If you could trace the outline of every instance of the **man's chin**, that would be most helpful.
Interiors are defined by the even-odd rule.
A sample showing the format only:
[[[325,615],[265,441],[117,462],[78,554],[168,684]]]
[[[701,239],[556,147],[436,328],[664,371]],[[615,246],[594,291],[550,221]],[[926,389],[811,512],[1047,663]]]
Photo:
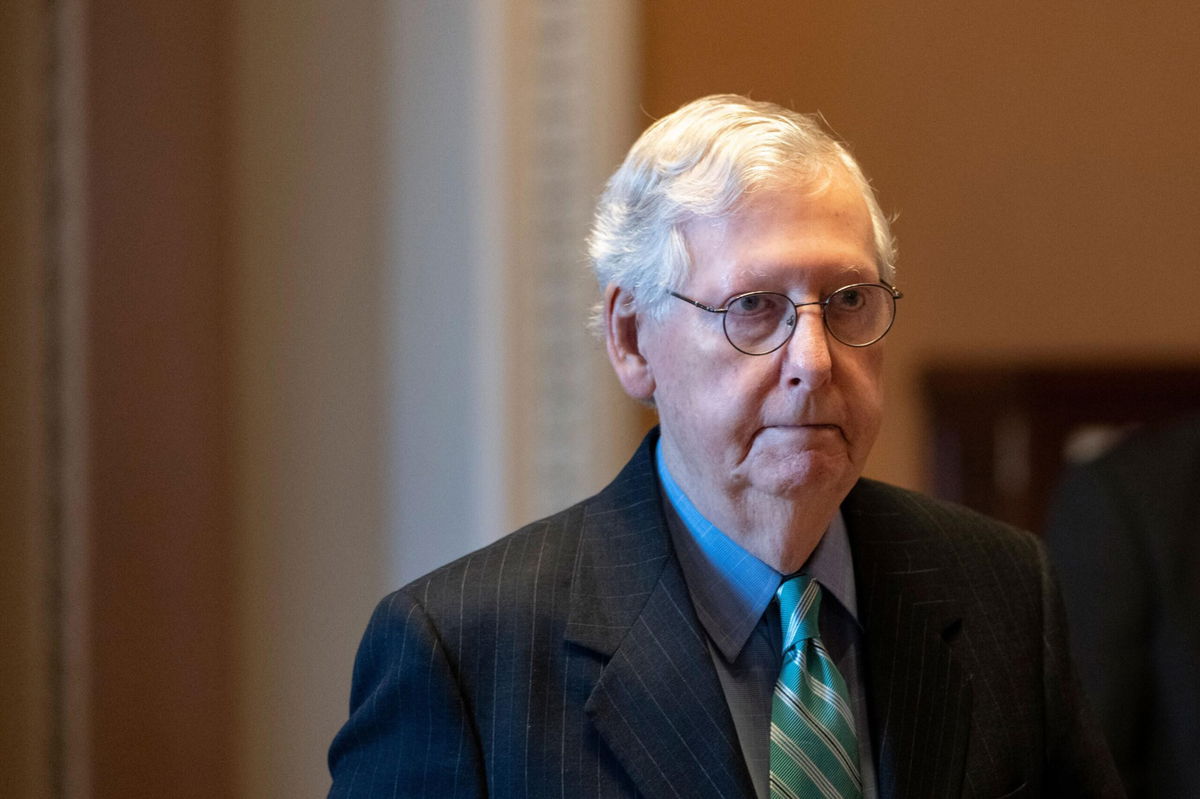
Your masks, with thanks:
[[[836,497],[839,503],[858,478],[858,471],[844,453],[829,453],[821,451],[805,451],[765,464],[754,482],[767,493],[791,500],[801,500],[819,497]]]

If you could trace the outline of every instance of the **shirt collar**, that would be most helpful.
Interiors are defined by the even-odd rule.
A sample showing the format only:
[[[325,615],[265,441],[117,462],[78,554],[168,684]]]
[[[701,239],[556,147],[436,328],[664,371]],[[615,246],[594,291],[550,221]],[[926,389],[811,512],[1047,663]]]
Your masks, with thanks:
[[[656,450],[656,468],[675,523],[669,525],[673,541],[697,615],[710,637],[727,661],[735,660],[771,602],[784,576],[752,555],[705,518],[669,474],[660,445]],[[846,527],[839,509],[815,549],[800,571],[816,579],[848,612],[857,624],[856,594],[851,554]]]

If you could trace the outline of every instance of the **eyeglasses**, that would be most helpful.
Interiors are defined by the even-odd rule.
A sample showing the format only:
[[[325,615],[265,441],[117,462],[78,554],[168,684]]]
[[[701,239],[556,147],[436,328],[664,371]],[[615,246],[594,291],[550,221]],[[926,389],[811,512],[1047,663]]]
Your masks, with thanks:
[[[904,296],[896,288],[880,283],[858,283],[839,288],[820,301],[795,303],[784,294],[767,291],[754,291],[736,295],[728,299],[723,307],[711,307],[672,291],[670,295],[711,313],[722,314],[725,335],[732,346],[746,355],[766,355],[782,347],[795,332],[798,308],[814,305],[820,305],[825,328],[835,340],[852,347],[866,347],[882,339],[890,329],[895,319],[896,300]]]

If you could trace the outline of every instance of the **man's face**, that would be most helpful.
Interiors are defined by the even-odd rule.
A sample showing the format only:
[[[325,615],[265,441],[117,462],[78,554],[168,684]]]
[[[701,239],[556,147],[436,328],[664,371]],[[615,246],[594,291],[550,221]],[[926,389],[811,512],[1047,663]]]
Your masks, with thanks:
[[[818,305],[799,309],[796,330],[787,344],[769,355],[749,356],[734,349],[723,335],[722,317],[672,298],[662,321],[639,320],[638,338],[651,380],[662,429],[662,444],[670,473],[705,515],[715,512],[722,498],[753,512],[756,503],[776,498],[827,503],[831,513],[859,477],[880,425],[882,344],[853,349],[827,335]],[[794,302],[819,300],[849,283],[877,281],[871,222],[864,200],[847,175],[838,175],[825,190],[815,194],[797,186],[754,193],[738,212],[721,221],[696,221],[685,230],[694,269],[679,293],[718,308],[732,295],[757,289],[786,293]]]

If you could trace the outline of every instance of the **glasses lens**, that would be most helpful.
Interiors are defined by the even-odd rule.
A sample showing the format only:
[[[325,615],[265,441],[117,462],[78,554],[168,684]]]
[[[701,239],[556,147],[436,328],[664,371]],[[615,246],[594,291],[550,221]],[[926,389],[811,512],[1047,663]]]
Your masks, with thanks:
[[[829,298],[825,308],[825,321],[829,332],[842,343],[853,346],[864,346],[875,342],[888,332],[894,319],[895,301],[892,292],[882,285],[870,284],[861,284],[843,288],[833,293]]]
[[[751,355],[766,354],[778,348],[787,338],[795,321],[795,307],[785,295],[768,292],[754,292],[733,297],[726,303],[725,332],[731,344],[740,351]]]

